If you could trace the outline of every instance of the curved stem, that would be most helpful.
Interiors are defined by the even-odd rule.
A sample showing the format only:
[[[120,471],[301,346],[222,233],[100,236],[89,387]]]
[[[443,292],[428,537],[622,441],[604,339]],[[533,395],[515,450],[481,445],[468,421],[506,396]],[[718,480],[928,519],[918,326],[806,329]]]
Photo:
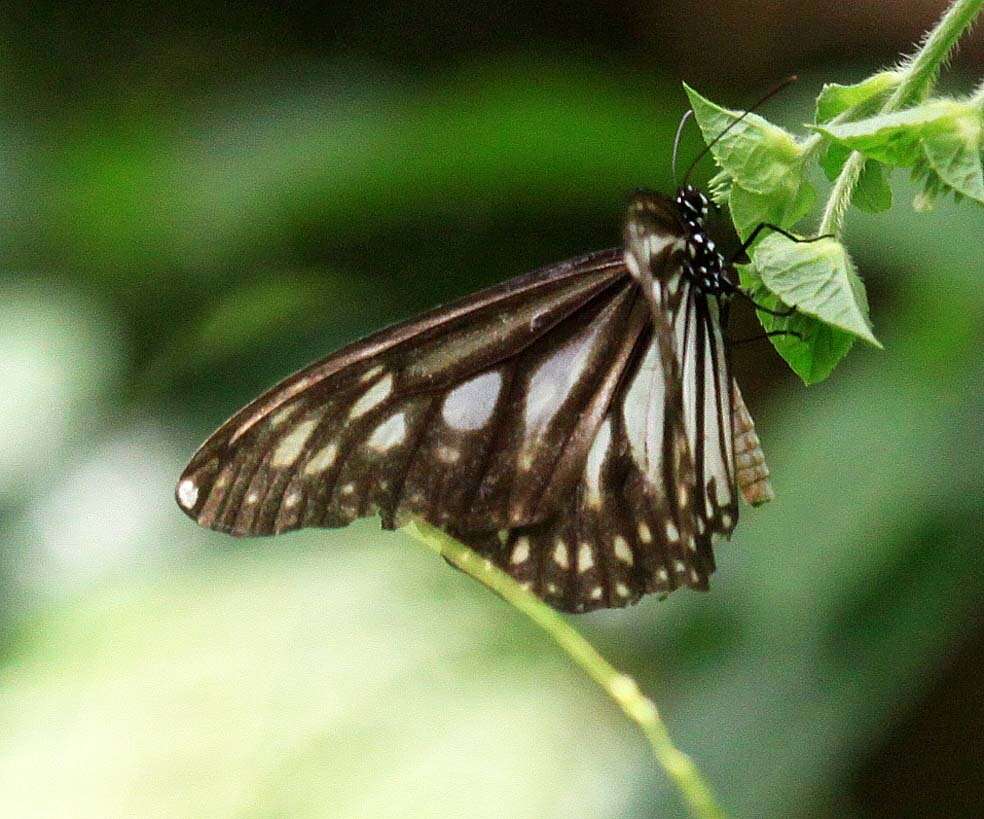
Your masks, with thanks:
[[[854,190],[863,171],[865,163],[865,159],[861,153],[855,151],[850,154],[834,184],[826,204],[818,231],[819,235],[831,234],[839,238],[843,225],[843,221],[852,198]]]
[[[892,113],[926,97],[934,85],[941,66],[947,60],[958,40],[971,25],[984,6],[984,0],[955,0],[927,36],[918,51],[901,68],[901,80],[880,109],[881,114]],[[819,232],[841,235],[844,217],[864,168],[865,158],[859,152],[852,152],[845,164],[832,189],[825,208]]]
[[[503,598],[546,632],[581,669],[587,673],[644,733],[660,766],[675,783],[694,816],[715,819],[724,816],[710,789],[691,759],[674,745],[654,703],[642,693],[634,679],[616,669],[561,615],[521,586],[506,573],[441,530],[417,519],[404,527],[408,533],[461,570]]]

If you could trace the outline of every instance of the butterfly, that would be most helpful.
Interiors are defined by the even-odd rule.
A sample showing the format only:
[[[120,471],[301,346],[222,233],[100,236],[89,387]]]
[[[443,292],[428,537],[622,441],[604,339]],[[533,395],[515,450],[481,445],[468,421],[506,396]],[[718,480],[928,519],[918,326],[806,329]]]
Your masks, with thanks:
[[[637,192],[628,206],[622,246],[551,265],[367,337],[287,378],[234,415],[201,446],[179,479],[175,495],[180,508],[202,526],[238,536],[271,535],[307,527],[337,527],[376,513],[387,530],[418,516],[467,544],[554,607],[571,613],[626,605],[651,592],[668,593],[682,586],[704,590],[715,567],[713,545],[730,537],[737,522],[739,495],[754,506],[773,498],[769,474],[750,413],[732,375],[726,333],[729,302],[736,291],[734,273],[705,230],[709,201],[698,189],[684,184],[672,199],[653,192]]]

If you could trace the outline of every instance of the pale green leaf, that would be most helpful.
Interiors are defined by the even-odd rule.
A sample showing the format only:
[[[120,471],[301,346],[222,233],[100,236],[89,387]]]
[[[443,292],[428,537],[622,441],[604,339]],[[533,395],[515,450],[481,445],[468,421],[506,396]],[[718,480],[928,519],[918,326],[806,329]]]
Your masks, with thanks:
[[[834,238],[825,238],[809,243],[798,243],[778,234],[771,234],[758,244],[753,259],[755,269],[763,284],[785,304],[841,330],[854,335],[877,347],[881,346],[873,334],[868,316],[868,306],[864,287],[844,246]]]
[[[883,71],[869,77],[858,83],[847,85],[835,83],[825,84],[816,102],[815,123],[822,124],[847,111],[876,102],[897,85],[901,78],[901,73],[897,71]]]
[[[854,344],[855,336],[838,329],[801,312],[795,312],[787,316],[774,316],[763,311],[757,311],[758,318],[767,332],[781,331],[798,335],[771,336],[770,341],[780,355],[805,384],[810,385],[825,380]],[[778,297],[767,289],[758,276],[753,265],[742,265],[739,269],[742,285],[755,302],[771,310],[782,311],[789,306],[783,304]]]
[[[923,139],[955,131],[967,145],[976,143],[979,150],[981,134],[981,104],[945,99],[938,99],[913,108],[889,114],[882,114],[849,123],[817,126],[819,132],[852,150],[860,151],[868,157],[892,166],[911,167],[920,162],[924,156],[922,145]]]
[[[697,122],[708,144],[714,143],[710,149],[719,166],[729,174],[737,183],[750,192],[767,195],[788,189],[790,175],[800,176],[804,150],[790,133],[755,114],[747,114],[744,119],[715,142],[743,113],[723,108],[709,101],[684,83]]]
[[[943,184],[954,191],[984,204],[984,168],[982,168],[983,127],[980,119],[967,118],[960,120],[960,128],[927,135],[923,142],[923,148],[929,165]]]
[[[790,176],[788,180],[789,188],[780,194],[764,195],[751,192],[734,183],[730,189],[729,206],[737,232],[744,241],[760,223],[770,223],[789,229],[812,210],[816,196],[815,188],[799,176]]]

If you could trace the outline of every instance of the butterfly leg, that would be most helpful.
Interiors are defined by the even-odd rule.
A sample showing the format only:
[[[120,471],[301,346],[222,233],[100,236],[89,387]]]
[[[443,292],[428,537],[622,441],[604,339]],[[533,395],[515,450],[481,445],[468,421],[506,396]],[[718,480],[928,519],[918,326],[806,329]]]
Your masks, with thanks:
[[[734,259],[747,253],[747,251],[753,244],[763,230],[768,229],[783,236],[796,243],[810,243],[829,238],[835,238],[833,234],[824,234],[819,236],[808,238],[799,237],[793,234],[779,226],[772,223],[761,222],[757,225],[749,236],[743,243],[728,264],[730,265]]]
[[[802,341],[803,337],[800,332],[789,330],[779,330],[775,331],[770,331],[747,338],[730,341],[731,346],[735,346],[753,342],[767,338],[779,336],[792,336]]]
[[[776,311],[758,303],[743,289],[736,287],[731,291],[735,294],[745,299],[753,305],[756,309],[773,316],[780,317],[786,317],[791,315],[796,312],[795,306],[783,311]]]

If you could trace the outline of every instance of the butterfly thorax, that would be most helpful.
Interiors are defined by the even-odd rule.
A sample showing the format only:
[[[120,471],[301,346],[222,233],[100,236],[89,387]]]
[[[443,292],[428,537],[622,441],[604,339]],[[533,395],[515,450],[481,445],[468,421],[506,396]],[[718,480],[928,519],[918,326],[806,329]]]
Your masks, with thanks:
[[[694,284],[702,294],[720,297],[728,297],[734,290],[734,284],[728,276],[726,262],[707,232],[705,222],[711,202],[704,193],[688,185],[678,189],[674,201],[686,231],[686,259],[684,263],[684,273]]]

